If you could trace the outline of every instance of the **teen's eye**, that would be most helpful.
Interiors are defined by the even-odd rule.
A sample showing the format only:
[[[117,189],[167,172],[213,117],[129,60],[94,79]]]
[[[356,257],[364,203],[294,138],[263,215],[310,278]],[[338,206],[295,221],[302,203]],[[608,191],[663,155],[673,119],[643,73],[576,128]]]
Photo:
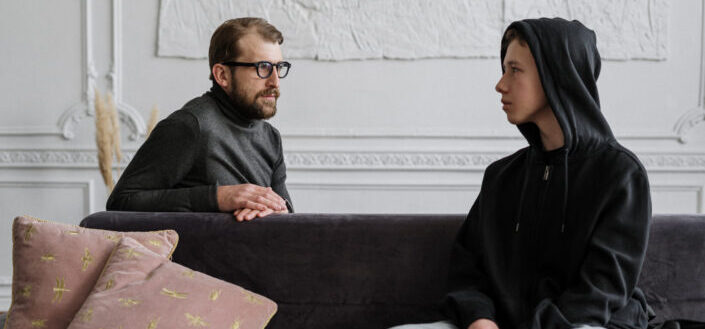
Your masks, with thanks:
[[[519,69],[515,67],[511,67],[510,69],[513,73],[520,72],[520,69]]]

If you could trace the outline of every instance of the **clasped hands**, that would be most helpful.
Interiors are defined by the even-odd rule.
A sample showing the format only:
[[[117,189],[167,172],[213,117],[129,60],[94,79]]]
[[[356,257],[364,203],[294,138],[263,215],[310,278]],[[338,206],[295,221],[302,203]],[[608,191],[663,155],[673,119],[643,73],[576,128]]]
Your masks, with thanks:
[[[232,212],[238,221],[248,221],[258,217],[263,217],[275,213],[288,213],[286,201],[269,187],[263,187],[252,184],[240,184],[238,185],[232,185],[218,186],[217,191],[217,201],[220,212]]]

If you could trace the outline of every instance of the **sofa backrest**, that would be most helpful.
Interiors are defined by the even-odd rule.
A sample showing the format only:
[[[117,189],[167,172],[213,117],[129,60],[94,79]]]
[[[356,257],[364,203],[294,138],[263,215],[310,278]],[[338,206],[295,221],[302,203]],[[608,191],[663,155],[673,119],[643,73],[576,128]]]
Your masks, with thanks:
[[[270,298],[278,303],[280,309],[267,328],[386,328],[395,324],[432,321],[439,318],[435,308],[444,295],[451,244],[465,215],[378,215],[300,214],[275,215],[245,223],[235,222],[231,214],[207,213],[153,213],[101,212],[89,216],[80,224],[88,227],[128,231],[175,229],[181,236],[173,260],[191,268],[239,285]],[[669,216],[655,216],[640,286],[660,319],[689,319],[705,321],[705,260],[705,216]]]

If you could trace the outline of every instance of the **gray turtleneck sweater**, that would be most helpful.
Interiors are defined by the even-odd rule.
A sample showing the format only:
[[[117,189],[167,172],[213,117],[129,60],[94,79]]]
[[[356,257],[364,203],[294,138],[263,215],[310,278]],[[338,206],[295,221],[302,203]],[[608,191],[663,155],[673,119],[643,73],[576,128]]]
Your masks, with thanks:
[[[188,102],[185,106],[160,122],[137,152],[117,183],[107,202],[106,210],[141,211],[179,211],[218,212],[217,185],[253,184],[270,188],[288,202],[289,211],[294,212],[288,192],[285,185],[286,171],[279,131],[263,120],[248,120],[241,116],[233,106],[228,97],[219,86],[214,85],[209,92]]]

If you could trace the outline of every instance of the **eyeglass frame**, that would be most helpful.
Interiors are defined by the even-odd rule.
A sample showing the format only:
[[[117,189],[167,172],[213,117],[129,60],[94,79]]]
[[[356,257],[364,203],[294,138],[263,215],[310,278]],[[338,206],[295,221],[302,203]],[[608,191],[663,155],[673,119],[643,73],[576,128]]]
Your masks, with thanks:
[[[243,62],[228,61],[220,63],[220,64],[231,67],[255,67],[258,77],[262,79],[267,79],[271,76],[274,71],[275,66],[276,67],[277,73],[277,77],[280,79],[286,78],[284,77],[288,76],[292,64],[286,61],[282,61],[277,63],[273,63],[268,61],[248,62]],[[266,76],[262,75],[259,68],[262,63],[269,64],[272,68]],[[286,74],[280,77],[281,67],[287,66]]]

